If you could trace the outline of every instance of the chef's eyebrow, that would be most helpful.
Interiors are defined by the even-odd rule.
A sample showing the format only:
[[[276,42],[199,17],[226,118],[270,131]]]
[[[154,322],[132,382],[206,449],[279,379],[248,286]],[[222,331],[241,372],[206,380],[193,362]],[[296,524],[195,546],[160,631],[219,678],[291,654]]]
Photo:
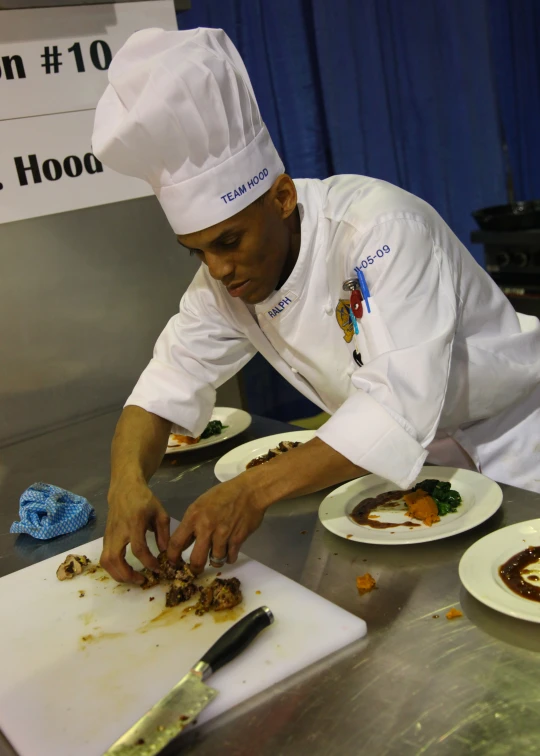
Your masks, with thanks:
[[[213,240],[208,243],[208,246],[213,247],[218,247],[224,243],[228,240],[230,236],[239,235],[243,233],[242,229],[235,228],[231,228],[226,230],[222,232]],[[201,252],[201,250],[197,248],[193,248],[188,246],[180,241],[177,236],[177,242],[182,246],[186,248],[192,252]]]

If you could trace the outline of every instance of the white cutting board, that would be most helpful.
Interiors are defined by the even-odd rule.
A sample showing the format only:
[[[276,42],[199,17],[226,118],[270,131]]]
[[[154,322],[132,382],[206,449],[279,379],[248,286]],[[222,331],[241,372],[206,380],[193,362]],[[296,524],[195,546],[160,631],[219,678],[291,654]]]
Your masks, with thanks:
[[[349,613],[280,574],[242,555],[236,564],[222,568],[222,577],[237,576],[242,584],[244,603],[217,622],[221,615],[213,613],[201,617],[183,613],[183,605],[165,611],[165,586],[159,586],[147,591],[117,584],[102,571],[61,582],[55,576],[56,569],[68,552],[0,579],[0,727],[21,756],[98,756],[155,703],[166,694],[223,632],[243,615],[262,605],[269,605],[275,616],[275,623],[262,633],[244,653],[211,677],[208,683],[220,693],[199,718],[201,724],[366,634],[365,621]],[[97,563],[103,546],[101,538],[75,550]],[[209,569],[207,580],[213,579],[217,571]],[[129,560],[135,567],[139,564],[131,555]]]

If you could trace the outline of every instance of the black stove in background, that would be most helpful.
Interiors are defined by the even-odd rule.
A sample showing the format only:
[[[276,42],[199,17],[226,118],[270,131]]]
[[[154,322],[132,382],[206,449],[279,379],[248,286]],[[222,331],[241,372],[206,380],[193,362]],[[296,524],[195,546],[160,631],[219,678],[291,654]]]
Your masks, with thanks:
[[[540,317],[540,229],[501,232],[495,231],[475,231],[471,233],[471,242],[484,245],[486,269],[512,303],[515,309],[519,312]]]

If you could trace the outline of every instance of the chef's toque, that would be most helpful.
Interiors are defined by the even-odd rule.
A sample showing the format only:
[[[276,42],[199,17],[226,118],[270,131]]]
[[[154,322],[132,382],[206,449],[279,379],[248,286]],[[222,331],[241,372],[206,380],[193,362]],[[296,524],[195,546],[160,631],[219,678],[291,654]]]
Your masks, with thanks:
[[[159,29],[146,29],[133,34],[115,56],[108,71],[109,83],[97,106],[92,140],[93,152],[107,166],[121,173],[143,179],[150,184],[176,234],[189,234],[216,224],[238,213],[267,191],[284,167],[261,117],[248,74],[237,50],[225,32],[219,29],[198,28],[184,31],[166,31]]]

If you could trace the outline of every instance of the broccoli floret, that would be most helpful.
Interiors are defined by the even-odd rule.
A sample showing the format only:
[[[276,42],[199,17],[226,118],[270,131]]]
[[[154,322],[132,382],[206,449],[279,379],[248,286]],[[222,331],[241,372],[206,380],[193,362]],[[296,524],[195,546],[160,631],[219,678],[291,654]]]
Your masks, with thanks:
[[[201,438],[204,439],[208,438],[214,435],[219,435],[222,431],[228,427],[223,425],[220,420],[214,420],[210,421],[201,435]]]

